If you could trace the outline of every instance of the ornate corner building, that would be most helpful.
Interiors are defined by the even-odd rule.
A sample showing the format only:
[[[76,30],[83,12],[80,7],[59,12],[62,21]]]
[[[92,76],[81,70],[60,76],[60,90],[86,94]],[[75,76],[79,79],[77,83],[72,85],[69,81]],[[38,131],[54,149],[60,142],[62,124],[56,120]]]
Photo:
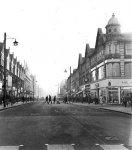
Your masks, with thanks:
[[[105,28],[106,28],[106,32],[105,34],[103,33],[101,28],[98,28],[96,39],[95,48],[90,48],[89,44],[86,44],[86,46],[85,57],[82,57],[79,53],[79,57],[78,66],[75,72],[72,73],[72,84],[71,88],[75,90],[74,94],[75,96],[80,95],[85,97],[86,95],[90,93],[92,97],[98,97],[103,96],[105,99],[107,103],[112,102],[114,102],[121,103],[121,99],[123,96],[127,96],[132,93],[132,34],[128,33],[127,34],[123,33],[121,33],[121,26],[118,21],[114,14],[113,14]],[[76,82],[80,84],[76,84],[73,82]],[[74,86],[74,85],[78,85],[79,86]],[[78,71],[78,76],[77,74]]]
[[[99,97],[101,95],[105,96],[107,102],[115,101],[119,103],[121,102],[121,98],[122,96],[126,96],[127,94],[132,92],[132,35],[130,34],[125,34],[121,33],[121,27],[117,19],[114,14],[113,14],[108,23],[106,26],[106,34],[103,34],[101,29],[98,29],[97,37],[96,40],[96,44],[95,48],[94,53],[91,59],[91,81],[90,86],[91,92],[96,94]],[[92,59],[96,61],[96,66],[92,68]]]

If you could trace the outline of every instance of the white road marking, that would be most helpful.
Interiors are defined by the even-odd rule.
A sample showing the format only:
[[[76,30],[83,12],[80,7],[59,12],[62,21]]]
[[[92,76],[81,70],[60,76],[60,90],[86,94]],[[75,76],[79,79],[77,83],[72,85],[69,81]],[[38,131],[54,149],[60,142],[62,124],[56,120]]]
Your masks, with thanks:
[[[121,144],[122,145],[100,145],[101,148],[103,148],[103,150],[129,150]]]
[[[51,144],[53,145],[47,145],[47,150],[75,150],[71,144],[62,145],[60,144],[61,145],[57,144],[59,145],[55,144]]]
[[[19,150],[19,146],[0,146],[0,150]]]

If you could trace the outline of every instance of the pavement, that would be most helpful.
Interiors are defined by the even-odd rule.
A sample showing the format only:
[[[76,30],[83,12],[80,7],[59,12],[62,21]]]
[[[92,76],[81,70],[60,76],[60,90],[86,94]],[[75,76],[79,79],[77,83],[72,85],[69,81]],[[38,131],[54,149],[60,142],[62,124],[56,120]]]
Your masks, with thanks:
[[[81,103],[77,102],[79,103],[71,103],[75,105],[87,106],[88,108],[88,106],[91,107],[96,107],[102,109],[113,111],[119,112],[123,113],[130,114],[132,115],[132,107],[129,106],[125,107],[119,104],[99,104],[89,103],[91,104],[85,103]],[[0,105],[0,111],[6,109],[17,106],[22,105],[27,103],[20,102],[17,103],[13,104],[14,105],[9,104],[8,106],[4,108],[3,105]],[[28,103],[30,102],[26,102]]]
[[[0,111],[14,107],[28,103],[30,102],[23,102],[25,103],[21,102],[17,102],[17,103],[12,104],[14,105],[8,104],[9,105],[5,107],[2,105],[0,105]]]
[[[91,104],[85,103],[72,103],[72,104],[84,106],[91,107],[96,107],[102,109],[113,111],[124,113],[132,115],[132,107],[129,106],[125,107],[120,104],[99,104],[89,103]]]

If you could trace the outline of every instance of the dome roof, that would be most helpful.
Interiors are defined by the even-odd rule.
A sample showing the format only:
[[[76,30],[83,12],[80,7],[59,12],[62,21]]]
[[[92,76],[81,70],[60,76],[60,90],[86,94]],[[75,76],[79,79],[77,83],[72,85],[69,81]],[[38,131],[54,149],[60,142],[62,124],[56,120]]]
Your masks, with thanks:
[[[110,18],[107,25],[110,25],[119,24],[118,19],[115,17],[114,12],[111,18]]]

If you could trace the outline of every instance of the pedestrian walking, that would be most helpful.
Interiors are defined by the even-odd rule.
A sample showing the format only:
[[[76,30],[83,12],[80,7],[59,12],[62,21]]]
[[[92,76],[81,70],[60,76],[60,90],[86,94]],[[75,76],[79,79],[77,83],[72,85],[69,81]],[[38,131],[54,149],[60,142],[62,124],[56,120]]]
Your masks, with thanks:
[[[53,99],[54,103],[55,105],[56,100],[56,96],[55,95]]]
[[[68,100],[66,95],[64,98],[64,103],[68,103]]]
[[[25,97],[23,95],[22,97],[22,101],[24,104],[25,100]]]
[[[45,103],[49,104],[48,96],[46,96],[46,100]]]
[[[99,101],[98,98],[95,96],[94,100],[96,105],[97,103],[98,105]]]
[[[124,106],[127,107],[127,97],[124,97],[123,102]]]
[[[104,96],[100,95],[100,104],[103,105],[103,97]]]
[[[49,103],[53,104],[52,103],[51,96],[49,94]]]

